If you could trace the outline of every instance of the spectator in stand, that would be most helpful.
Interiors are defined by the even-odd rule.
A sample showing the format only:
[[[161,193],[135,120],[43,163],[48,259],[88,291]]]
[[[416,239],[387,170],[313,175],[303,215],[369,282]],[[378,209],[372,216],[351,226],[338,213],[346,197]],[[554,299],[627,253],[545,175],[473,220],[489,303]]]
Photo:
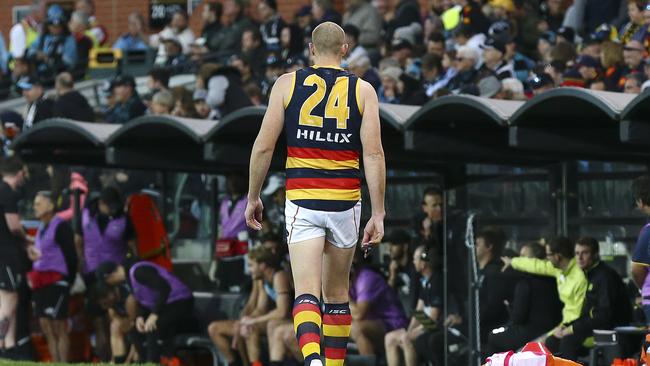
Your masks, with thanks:
[[[413,263],[411,253],[411,238],[405,230],[396,230],[384,238],[384,243],[387,243],[389,247],[389,261],[387,270],[388,276],[387,281],[390,287],[394,289],[398,295],[408,313],[409,313],[415,308],[419,291],[418,280]]]
[[[77,0],[75,3],[75,11],[83,12],[88,15],[89,28],[87,34],[97,45],[102,47],[106,46],[108,39],[109,39],[107,29],[103,26],[99,24],[97,19],[95,15],[95,6],[93,0]]]
[[[38,76],[48,85],[53,85],[55,75],[59,72],[65,70],[72,71],[78,61],[77,46],[74,39],[70,34],[67,28],[66,18],[63,9],[58,5],[54,4],[48,9],[46,23],[46,31],[37,38],[27,51],[26,55],[31,61],[36,63],[36,68]]]
[[[241,44],[241,53],[242,57],[247,59],[254,74],[258,75],[262,74],[267,53],[265,49],[261,33],[258,28],[248,28],[242,33]]]
[[[200,118],[206,120],[219,120],[219,115],[217,111],[213,109],[207,104],[206,99],[207,95],[207,91],[203,89],[194,90],[193,97],[194,106],[199,119]]]
[[[209,1],[211,2],[205,2],[202,9],[201,18],[203,23],[203,27],[201,33],[201,38],[203,38],[206,46],[211,52],[219,48],[217,36],[221,28],[220,18],[221,18],[223,10],[222,4],[219,2]]]
[[[299,27],[297,27],[294,25],[286,25],[281,32],[281,36],[280,40],[281,44],[281,49],[280,56],[281,60],[285,61],[290,58],[303,58],[304,45],[303,41],[302,32]]]
[[[45,92],[41,81],[33,76],[31,77],[25,77],[20,80],[17,85],[28,104],[27,103],[23,128],[23,132],[28,130],[36,124],[44,120],[52,117],[53,111],[53,101],[50,99],[45,97]]]
[[[150,46],[154,48],[158,48],[158,52],[156,60],[156,64],[162,64],[167,59],[168,59],[164,43],[165,40],[172,39],[176,40],[180,44],[181,48],[180,53],[185,54],[189,53],[190,49],[190,45],[194,42],[195,38],[194,34],[188,26],[188,14],[180,10],[174,13],[169,24],[160,32],[151,36],[150,39]]]
[[[589,85],[589,89],[592,90],[601,91],[605,91],[607,90],[606,87],[604,80],[602,78],[598,78],[593,80],[592,80]]]
[[[145,22],[143,17],[140,13],[134,12],[128,16],[128,33],[125,34],[119,37],[113,45],[113,49],[119,49],[124,51],[137,50],[145,50],[149,49],[148,38],[145,33]]]
[[[249,83],[243,86],[244,91],[251,101],[253,106],[266,106],[265,97],[262,92],[261,88],[257,85],[253,83]]]
[[[89,27],[90,25],[88,16],[86,13],[79,11],[74,11],[71,15],[70,20],[68,23],[68,27],[76,43],[77,49],[78,61],[73,72],[77,78],[81,78],[85,73],[88,66],[90,50],[99,43],[89,36]]]
[[[358,39],[360,34],[359,30],[356,26],[352,25],[346,25],[342,28],[345,32],[346,38],[346,43],[349,44],[347,57],[342,62],[345,66],[347,68],[351,62],[361,57],[368,56],[366,49],[358,43]]]
[[[485,70],[494,75],[500,80],[507,78],[514,77],[514,72],[513,65],[504,59],[506,52],[506,44],[495,38],[489,38],[482,47],[483,49],[483,58]]]
[[[449,82],[447,88],[453,91],[457,91],[469,86],[476,84],[478,75],[476,68],[479,58],[479,54],[477,50],[468,46],[460,46],[456,54],[456,67],[457,73]]]
[[[72,76],[68,71],[58,74],[55,80],[55,89],[57,94],[57,98],[54,102],[52,109],[52,113],[53,117],[57,117],[68,118],[74,120],[88,122],[95,122],[95,116],[92,108],[85,97],[74,88],[74,80]]]
[[[276,52],[280,51],[280,31],[284,28],[285,23],[277,12],[277,4],[275,0],[263,0],[258,3],[257,10],[261,21],[260,30],[263,41],[262,43],[266,46],[266,50]]]
[[[175,106],[175,102],[173,96],[170,91],[166,90],[162,90],[155,93],[152,98],[150,110],[150,115],[171,115],[172,111]]]
[[[446,86],[449,79],[444,78],[444,70],[442,64],[442,58],[435,54],[429,53],[422,57],[422,79],[424,91],[427,98],[432,98],[435,92]]]
[[[623,45],[633,39],[640,41],[643,41],[647,28],[644,13],[647,4],[647,0],[627,0],[627,12],[629,21],[620,30],[619,40]]]
[[[603,79],[605,83],[605,86],[608,91],[622,91],[624,82],[624,78],[623,71],[624,67],[623,48],[621,44],[613,41],[607,41],[602,44],[600,58],[600,62],[604,70],[603,75]]]
[[[311,5],[311,14],[313,18],[313,24],[317,25],[329,21],[341,25],[341,16],[334,8],[331,0],[312,0]]]
[[[559,296],[563,304],[562,320],[546,338],[546,344],[552,346],[558,344],[563,333],[570,324],[580,317],[588,287],[588,282],[584,272],[577,264],[574,254],[574,245],[568,238],[560,237],[551,240],[546,246],[546,260],[541,260],[534,258],[517,258],[501,257],[505,264],[504,268],[511,266],[516,270],[532,274],[555,277]]]
[[[224,117],[236,110],[253,105],[243,90],[241,83],[241,76],[236,68],[228,66],[224,66],[219,68],[211,74],[208,78],[204,79],[204,83],[207,87],[208,93],[206,100],[210,107],[218,110],[221,116]]]
[[[148,72],[147,85],[150,94],[152,95],[159,91],[165,90],[169,90],[170,71],[165,68],[155,67]]]
[[[359,33],[356,39],[361,46],[367,49],[372,49],[376,48],[380,45],[382,28],[382,19],[377,9],[370,4],[368,0],[351,0],[344,3],[346,11],[343,16],[343,24],[355,26]],[[348,33],[346,29],[346,35]]]
[[[400,0],[395,9],[393,18],[387,23],[385,28],[386,34],[386,39],[393,39],[393,34],[397,28],[409,26],[413,23],[420,23],[420,10],[417,0]]]
[[[624,90],[623,91],[624,93],[633,94],[637,94],[641,93],[641,88],[644,82],[645,82],[645,78],[644,74],[638,73],[632,73],[625,76]]]
[[[261,351],[260,336],[266,334],[266,326],[269,322],[288,318],[293,297],[290,288],[290,279],[288,273],[280,268],[280,258],[265,247],[261,246],[253,249],[248,253],[248,265],[253,281],[253,288],[238,320],[223,320],[212,322],[208,328],[208,333],[222,355],[229,364],[243,364],[237,355],[233,352],[233,348],[238,349],[243,341],[245,345],[246,354],[252,366],[261,366]]]
[[[575,243],[575,253],[576,263],[586,275],[589,284],[582,309],[579,318],[563,328],[546,342],[547,346],[553,353],[560,352],[565,359],[576,360],[581,356],[585,356],[589,351],[583,345],[587,338],[592,337],[594,329],[613,329],[618,326],[629,325],[632,315],[632,306],[629,300],[626,288],[617,272],[599,259],[599,245],[596,239],[589,237],[582,237]]]
[[[524,86],[522,82],[518,79],[514,78],[507,78],[501,81],[502,87],[502,95],[501,99],[508,100],[519,100],[524,101],[527,99],[524,90]]]
[[[175,101],[175,105],[172,112],[172,115],[180,117],[193,118],[198,118],[198,115],[194,106],[193,98],[193,94],[189,90],[182,86],[178,86],[171,89],[172,94]]]
[[[442,350],[441,345],[442,333],[424,325],[416,316],[412,315],[408,326],[387,333],[385,339],[386,357],[388,366],[400,366],[400,348],[403,353],[405,366],[418,366],[418,359],[427,361],[437,365],[442,362]],[[437,326],[441,319],[443,307],[442,276],[438,259],[440,254],[434,253],[435,249],[421,244],[415,250],[412,257],[412,264],[420,277],[421,287],[414,313],[424,315]]]
[[[102,263],[96,271],[97,281],[104,286],[118,286],[129,283],[133,290],[133,296],[137,303],[135,326],[136,332],[133,333],[133,341],[138,351],[141,362],[162,363],[171,358],[173,350],[172,342],[178,331],[190,318],[192,312],[193,296],[191,290],[174,275],[166,269],[152,262],[127,260],[123,263],[109,261]]]
[[[380,75],[381,77],[381,86],[377,92],[379,102],[384,103],[396,104],[400,104],[400,98],[401,94],[399,88],[400,78],[404,72],[399,67],[395,67],[391,66],[383,70]]]
[[[552,278],[541,276],[526,274],[521,275],[515,286],[513,293],[513,300],[508,304],[509,312],[509,319],[507,324],[503,327],[492,330],[488,336],[486,355],[520,348],[528,342],[541,336],[555,327],[561,319],[562,304],[559,299],[555,282]],[[541,260],[546,259],[546,253],[544,247],[537,243],[528,243],[521,248],[520,257],[525,258],[535,258]]]
[[[391,48],[391,55],[390,57],[396,60],[402,69],[406,68],[408,60],[411,58],[413,51],[413,43],[406,39],[401,38],[397,38],[392,41]]]
[[[593,80],[598,78],[601,74],[601,70],[600,62],[596,59],[590,56],[586,55],[581,55],[575,61],[577,69],[581,76],[585,82],[587,88]]]
[[[446,50],[446,44],[445,46],[446,41],[443,35],[440,33],[435,32],[430,34],[427,40],[426,47],[427,45],[427,53],[430,54],[436,55],[442,58]]]
[[[165,61],[160,65],[169,70],[173,74],[180,74],[188,72],[190,65],[189,61],[187,57],[183,52],[183,48],[180,42],[175,38],[170,38],[162,41],[165,51]]]
[[[364,258],[361,248],[357,246],[353,262],[350,280],[350,309],[352,317],[351,337],[355,342],[361,355],[375,355],[382,348],[384,336],[389,332],[399,329],[403,329],[407,326],[408,321],[395,292],[386,282],[380,271],[368,265],[369,258]]]
[[[239,56],[235,56],[231,57],[229,64],[234,67],[238,70],[241,76],[241,82],[245,85],[250,83],[258,85],[261,84],[258,75],[263,74],[263,69],[257,70],[253,70],[251,64],[252,60],[250,56],[244,55]],[[262,59],[262,67],[266,66],[265,65],[265,58]]]
[[[563,75],[566,70],[566,63],[560,61],[554,60],[544,68],[544,73],[550,76],[552,81],[554,85],[562,85],[564,81],[563,79]]]
[[[146,111],[146,106],[141,100],[135,88],[135,81],[133,77],[129,75],[120,75],[113,80],[113,91],[115,95],[115,107],[106,113],[105,119],[109,123],[123,124],[137,117],[144,115]]]
[[[505,95],[501,82],[496,76],[490,75],[479,80],[478,84],[479,96],[483,98],[504,99]]]
[[[548,0],[544,3],[540,3],[540,7],[542,7],[542,21],[538,26],[539,29],[545,31],[550,31],[554,32],[558,30],[562,25],[565,15],[567,6],[567,2],[560,0]]]
[[[214,35],[214,41],[217,48],[211,50],[217,53],[219,58],[226,59],[232,55],[240,52],[241,41],[244,30],[253,26],[250,20],[244,16],[244,0],[225,0],[223,3],[223,14],[222,18],[223,22],[221,29]]]
[[[555,33],[551,32],[544,32],[539,36],[537,47],[538,59],[543,62],[551,62],[551,52],[552,48],[555,44],[555,40],[556,38]]]
[[[632,73],[643,72],[643,59],[645,50],[643,46],[638,40],[632,40],[623,46],[623,56],[624,62],[626,67],[624,73]]]
[[[26,52],[36,40],[41,32],[41,23],[45,20],[46,10],[46,0],[34,0],[31,5],[29,14],[19,22],[14,24],[11,29],[9,35],[9,51],[14,59],[20,59],[26,56]]]
[[[356,75],[371,84],[377,91],[381,85],[381,81],[380,77],[377,72],[372,66],[369,56],[364,56],[350,62],[349,66],[349,70]]]
[[[40,191],[35,197],[33,207],[35,216],[41,223],[35,238],[35,244],[27,246],[27,253],[33,264],[33,270],[27,274],[33,292],[34,308],[41,329],[45,335],[52,360],[56,362],[67,362],[70,346],[68,323],[68,309],[70,286],[75,277],[77,260],[74,244],[73,232],[69,223],[55,216],[55,205],[50,191]]]

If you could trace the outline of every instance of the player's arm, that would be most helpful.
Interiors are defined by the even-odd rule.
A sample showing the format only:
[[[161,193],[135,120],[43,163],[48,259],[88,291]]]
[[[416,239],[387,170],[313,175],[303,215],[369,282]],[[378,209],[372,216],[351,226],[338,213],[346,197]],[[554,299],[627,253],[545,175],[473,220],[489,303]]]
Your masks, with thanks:
[[[382,239],[384,232],[383,222],[385,214],[384,200],[385,186],[385,177],[386,173],[384,152],[381,141],[381,136],[378,99],[374,88],[368,83],[359,78],[360,88],[360,101],[363,108],[363,114],[360,134],[363,151],[363,159],[365,175],[371,202],[371,211],[372,215],[364,230],[364,235],[362,243],[367,245],[369,243],[378,244]]]
[[[282,130],[284,122],[284,113],[285,91],[290,89],[293,78],[291,74],[283,74],[275,83],[272,89],[269,99],[269,103],[259,132],[252,149],[249,168],[249,179],[248,202],[245,214],[247,225],[251,228],[257,230],[261,229],[262,214],[263,206],[260,197],[261,188],[269,168],[277,140]]]

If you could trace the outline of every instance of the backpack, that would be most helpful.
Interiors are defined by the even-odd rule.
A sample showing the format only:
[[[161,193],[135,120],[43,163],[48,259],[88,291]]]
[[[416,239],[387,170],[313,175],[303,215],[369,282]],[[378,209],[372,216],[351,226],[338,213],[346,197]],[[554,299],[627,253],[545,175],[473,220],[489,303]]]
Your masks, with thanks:
[[[172,268],[170,244],[164,222],[157,205],[149,195],[142,193],[130,195],[127,202],[128,214],[135,229],[137,240],[137,246],[138,256],[142,259],[160,265],[171,272]]]

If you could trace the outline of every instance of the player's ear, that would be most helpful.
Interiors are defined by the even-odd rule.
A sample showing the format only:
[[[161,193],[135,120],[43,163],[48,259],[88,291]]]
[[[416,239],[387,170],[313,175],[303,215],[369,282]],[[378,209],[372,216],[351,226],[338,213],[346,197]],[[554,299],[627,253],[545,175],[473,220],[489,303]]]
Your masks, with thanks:
[[[310,42],[308,45],[309,49],[309,53],[313,56],[315,56],[315,49],[313,43]]]

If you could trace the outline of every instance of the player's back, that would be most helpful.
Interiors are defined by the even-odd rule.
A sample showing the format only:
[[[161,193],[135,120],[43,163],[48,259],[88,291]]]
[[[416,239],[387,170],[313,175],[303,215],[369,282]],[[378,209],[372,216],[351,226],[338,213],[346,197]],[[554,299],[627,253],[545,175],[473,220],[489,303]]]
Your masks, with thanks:
[[[289,98],[285,108],[285,127],[287,142],[286,183],[287,199],[299,206],[314,210],[329,211],[342,211],[352,208],[360,199],[360,182],[359,159],[361,151],[360,130],[363,110],[359,100],[359,78],[340,68],[314,66],[296,71]]]

